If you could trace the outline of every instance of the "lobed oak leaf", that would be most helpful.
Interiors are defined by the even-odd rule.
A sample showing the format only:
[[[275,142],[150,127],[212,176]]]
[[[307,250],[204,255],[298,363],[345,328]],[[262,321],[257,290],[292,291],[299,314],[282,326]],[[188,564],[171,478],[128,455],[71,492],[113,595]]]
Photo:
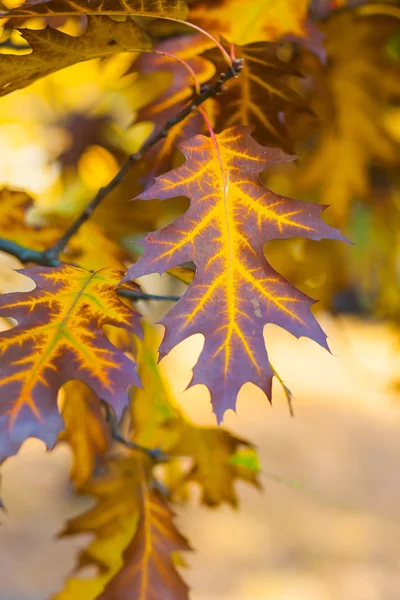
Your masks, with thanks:
[[[88,17],[87,29],[84,34],[78,37],[74,37],[48,27],[42,30],[35,30],[23,29],[23,37],[32,49],[32,53],[22,55],[0,54],[0,97],[22,88],[51,73],[80,62],[124,52],[142,51],[151,49],[151,43],[139,26],[132,20],[127,20],[123,23],[116,22],[107,17]]]
[[[0,370],[0,457],[4,458],[15,452],[28,436],[38,437],[52,447],[62,427],[62,421],[57,408],[57,394],[60,387],[69,380],[77,379],[85,383],[100,397],[108,401],[119,415],[127,401],[127,389],[130,384],[139,384],[133,361],[109,342],[103,330],[104,326],[113,326],[134,331],[140,335],[139,316],[120,300],[115,289],[121,272],[113,269],[105,269],[92,273],[70,266],[64,265],[56,268],[35,267],[18,271],[36,281],[36,287],[32,292],[3,294],[0,299],[0,316],[15,318],[18,324],[13,328],[1,333],[0,340],[1,365]]]
[[[143,387],[133,390],[131,400],[132,433],[135,442],[146,447],[161,449],[165,454],[179,460],[171,461],[165,466],[165,475],[173,497],[184,497],[188,482],[196,482],[201,488],[201,501],[210,506],[216,506],[226,502],[234,506],[238,505],[234,482],[241,480],[260,488],[256,470],[234,460],[238,451],[245,449],[254,458],[255,452],[248,441],[238,438],[223,428],[198,426],[186,416],[175,399],[162,366],[157,364],[157,349],[161,338],[154,327],[147,323],[144,327],[144,338],[137,341],[138,350],[137,354],[138,370]],[[190,468],[185,469],[180,468],[179,457],[191,458]]]
[[[270,398],[273,374],[264,343],[263,328],[268,323],[277,324],[297,337],[306,336],[327,348],[326,337],[311,311],[313,300],[298,290],[271,268],[264,256],[264,243],[274,239],[286,239],[299,236],[310,239],[343,239],[339,232],[326,224],[320,217],[324,207],[279,196],[262,185],[259,174],[269,166],[294,160],[279,150],[262,147],[251,136],[252,127],[231,127],[210,139],[199,135],[179,145],[187,160],[182,166],[157,178],[153,187],[137,197],[144,200],[156,197],[162,200],[179,195],[189,196],[191,204],[187,212],[162,230],[148,235],[144,241],[144,255],[129,270],[123,281],[154,272],[160,273],[188,261],[194,261],[197,270],[193,281],[182,298],[160,322],[167,328],[160,349],[160,358],[191,334],[202,333],[205,339],[204,346],[194,370],[190,385],[205,384],[210,391],[213,408],[219,422],[228,408],[235,409],[237,395],[244,383],[251,382],[261,388]]]
[[[227,89],[220,101],[214,128],[217,132],[234,125],[255,125],[255,131],[253,136],[259,143],[269,145],[282,147],[286,151],[292,151],[292,140],[285,119],[288,113],[306,110],[305,100],[301,95],[291,84],[290,77],[300,77],[299,72],[287,61],[279,57],[280,44],[265,42],[258,42],[242,46],[235,46],[235,56],[244,61],[244,68],[239,77],[230,81],[227,85]],[[215,64],[218,72],[223,72],[225,61],[219,49],[212,49],[205,52],[204,56]]]
[[[100,461],[104,463],[105,457],[111,445],[111,438],[110,429],[103,414],[100,401],[90,389],[78,381],[68,381],[61,390],[62,407],[61,412],[66,429],[60,434],[59,439],[68,443],[73,451],[73,460],[70,477],[77,489],[81,489],[90,479],[97,465]]]
[[[243,45],[259,41],[275,41],[287,34],[304,35],[304,26],[307,15],[309,0],[247,0],[245,4],[242,0],[195,0],[191,4],[189,20],[217,36],[221,35],[231,42]]]

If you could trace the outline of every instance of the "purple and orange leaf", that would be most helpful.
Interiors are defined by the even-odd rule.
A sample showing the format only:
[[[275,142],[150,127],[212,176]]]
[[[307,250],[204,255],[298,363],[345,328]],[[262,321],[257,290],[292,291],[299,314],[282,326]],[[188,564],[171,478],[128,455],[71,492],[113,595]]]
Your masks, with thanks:
[[[50,447],[54,444],[58,435],[64,427],[57,406],[57,397],[60,387],[69,380],[80,380],[92,389],[97,395],[110,403],[119,415],[128,401],[127,388],[131,385],[140,385],[135,365],[132,360],[110,342],[103,330],[104,326],[110,325],[141,334],[138,314],[120,300],[115,288],[122,273],[115,269],[103,269],[95,273],[64,265],[56,268],[34,267],[18,271],[34,280],[36,287],[32,292],[3,294],[0,298],[0,316],[16,319],[18,325],[0,334],[0,460],[15,453],[24,440],[31,436],[40,438]]]
[[[327,348],[326,336],[310,310],[314,302],[273,269],[264,256],[264,244],[269,241],[300,236],[312,240],[330,239],[343,240],[341,234],[323,221],[320,215],[325,207],[280,196],[264,186],[259,177],[260,173],[270,166],[294,160],[280,150],[262,147],[251,137],[252,127],[238,126],[226,130],[213,139],[199,135],[181,144],[180,148],[187,160],[183,165],[157,178],[154,186],[137,197],[143,200],[157,198],[162,200],[181,195],[189,197],[192,201],[187,212],[162,230],[149,234],[144,241],[144,256],[130,268],[124,280],[132,280],[149,273],[160,273],[188,261],[193,261],[197,267],[194,280],[182,298],[160,322],[167,328],[159,350],[161,358],[185,338],[201,332],[205,339],[203,350],[194,369],[191,385],[204,384],[209,388],[213,409],[220,423],[227,408],[235,409],[237,393],[246,382],[253,382],[271,398],[273,370],[270,366],[263,336],[263,328],[268,323],[276,324],[298,337],[305,336]]]

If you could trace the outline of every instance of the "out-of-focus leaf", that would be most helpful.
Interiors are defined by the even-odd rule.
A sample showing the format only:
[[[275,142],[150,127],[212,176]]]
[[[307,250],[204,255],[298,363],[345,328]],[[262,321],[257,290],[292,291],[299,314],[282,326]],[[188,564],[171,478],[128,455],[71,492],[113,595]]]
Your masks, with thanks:
[[[18,325],[0,334],[1,365],[0,370],[0,393],[2,401],[0,407],[0,455],[2,459],[17,451],[22,442],[29,436],[39,437],[51,447],[62,428],[62,422],[57,407],[57,396],[59,388],[69,380],[77,379],[88,385],[100,397],[110,402],[119,415],[127,402],[127,390],[130,384],[139,383],[134,364],[125,354],[110,343],[103,330],[105,326],[113,326],[134,331],[140,335],[139,316],[121,301],[115,288],[122,272],[111,269],[103,269],[94,273],[65,265],[55,268],[36,267],[20,270],[21,273],[34,280],[36,287],[32,292],[3,294],[0,298],[0,316],[16,318]]]
[[[178,532],[173,523],[173,514],[166,503],[157,492],[152,491],[144,481],[140,487],[141,493],[141,514],[137,532],[123,554],[124,566],[107,585],[99,600],[128,600],[132,598],[143,600],[162,600],[169,598],[176,600],[188,600],[188,587],[176,569],[174,555],[179,551],[188,551],[190,548],[185,538]]]
[[[0,237],[7,239],[35,250],[43,250],[52,245],[62,233],[58,227],[51,226],[47,227],[38,227],[30,226],[26,221],[26,213],[33,205],[33,199],[22,190],[11,190],[4,188],[0,190]]]
[[[0,12],[0,18],[9,17],[46,17],[54,15],[60,16],[63,15],[71,16],[89,15],[128,16],[126,15],[139,16],[168,17],[178,19],[184,19],[187,15],[187,8],[185,0],[67,0],[29,0],[19,6]]]
[[[193,282],[180,300],[160,322],[167,328],[160,349],[160,355],[164,356],[178,344],[194,333],[203,333],[205,341],[190,385],[205,384],[209,390],[214,411],[220,423],[226,410],[235,408],[237,394],[243,385],[250,381],[259,387],[270,397],[274,372],[269,363],[262,330],[267,323],[277,324],[297,337],[306,336],[327,348],[326,337],[311,311],[313,300],[295,288],[272,268],[264,257],[263,248],[266,241],[302,237],[315,240],[328,239],[343,239],[338,231],[327,225],[321,218],[322,206],[281,197],[261,184],[259,174],[270,166],[289,162],[295,158],[275,149],[265,148],[251,138],[251,127],[237,126],[228,129],[212,138],[199,135],[181,144],[180,148],[187,159],[184,165],[157,178],[154,186],[140,195],[139,199],[159,198],[164,199],[184,194],[192,199],[187,212],[162,230],[149,234],[144,241],[144,254],[130,269],[124,280],[132,280],[149,273],[162,273],[170,268],[192,260],[197,268]]]
[[[254,456],[254,451],[248,442],[233,435],[223,428],[198,426],[187,418],[177,404],[161,365],[157,365],[157,349],[160,337],[152,326],[146,323],[144,339],[138,341],[138,356],[139,372],[143,387],[134,390],[131,401],[133,433],[135,442],[150,448],[159,448],[169,456],[187,457],[192,460],[190,468],[183,471],[179,467],[179,462],[172,466],[174,472],[172,495],[181,497],[187,483],[194,482],[200,486],[202,502],[212,507],[226,502],[234,506],[238,503],[234,486],[237,480],[242,480],[259,487],[256,470],[238,462],[232,462],[238,451],[245,449]],[[167,478],[171,475],[170,470],[171,466],[167,465]]]
[[[154,128],[157,132],[164,126],[166,122],[181,110],[188,102],[192,96],[195,82],[189,68],[193,71],[200,84],[207,82],[214,76],[215,68],[211,63],[200,56],[201,52],[212,45],[208,39],[201,35],[189,35],[161,42],[154,48],[157,52],[169,54],[155,54],[151,56],[140,57],[134,67],[146,78],[159,72],[168,71],[173,76],[170,85],[153,99],[150,103],[141,108],[137,117],[137,121],[150,121],[154,124]],[[176,158],[177,144],[186,138],[203,131],[204,127],[204,122],[199,112],[194,112],[173,128],[167,137],[157,144],[146,156],[147,171],[142,181],[145,186],[152,182],[153,178],[171,168]],[[182,64],[180,60],[184,60],[189,69]],[[224,64],[222,70],[226,68]]]
[[[307,14],[309,0],[247,0],[245,4],[240,0],[195,0],[191,6],[189,21],[193,22],[217,37],[221,35],[231,42],[243,45],[259,41],[275,41],[289,33],[300,36],[304,35],[304,26]]]
[[[368,169],[371,163],[394,164],[399,162],[398,148],[385,129],[384,116],[387,106],[400,96],[399,66],[387,56],[385,45],[395,32],[400,32],[400,18],[376,14],[365,15],[360,8],[335,14],[321,25],[329,61],[327,67],[323,67],[314,60],[304,57],[308,62],[307,69],[312,76],[314,84],[310,99],[310,108],[314,111],[322,125],[322,133],[311,158],[306,162],[301,182],[304,186],[321,185],[323,189],[323,201],[332,206],[331,210],[342,220],[347,216],[350,199],[366,197],[368,189]]]
[[[134,452],[129,456],[119,456],[109,460],[106,474],[95,478],[83,487],[82,492],[93,497],[97,502],[96,507],[68,522],[64,535],[72,535],[89,532],[95,533],[96,538],[81,555],[78,568],[93,563],[101,569],[97,578],[83,580],[75,577],[68,580],[65,588],[53,600],[79,600],[141,598],[145,600],[163,600],[167,598],[187,600],[187,587],[174,567],[176,552],[190,549],[186,540],[176,529],[172,521],[172,512],[156,490],[149,459],[142,454]]]
[[[291,85],[290,78],[299,76],[298,71],[293,68],[289,62],[279,57],[279,51],[282,45],[266,42],[259,42],[243,46],[235,46],[235,54],[238,59],[243,59],[244,67],[240,77],[234,79],[227,84],[227,90],[221,97],[217,113],[215,129],[218,132],[233,125],[255,125],[253,137],[260,143],[265,145],[278,146],[289,152],[293,151],[291,136],[285,121],[285,116],[290,112],[297,112],[306,109],[304,98]],[[218,72],[223,72],[224,66],[224,59],[219,49],[205,51],[204,56],[215,64]]]
[[[89,533],[94,534],[95,538],[81,554],[77,566],[77,570],[88,565],[95,565],[100,569],[96,577],[82,579],[78,573],[67,580],[65,587],[53,600],[96,600],[110,579],[114,577],[123,566],[123,552],[135,535],[140,517],[140,495],[138,491],[139,482],[138,478],[137,459],[131,456],[120,456],[108,460],[105,474],[93,478],[82,487],[81,493],[91,497],[97,502],[93,508],[68,522],[63,535],[68,536]]]
[[[49,224],[46,224],[46,215],[36,216],[36,225],[28,218],[28,212],[34,205],[33,199],[25,192],[3,188],[0,192],[0,236],[31,249],[40,251],[50,247],[62,236],[68,224],[66,220],[58,219],[57,221],[50,219]],[[78,232],[70,241],[61,258],[65,261],[77,264],[83,268],[96,271],[102,268],[107,267],[123,270],[124,266],[125,254],[122,248],[105,236],[101,228],[89,220],[81,226]]]
[[[188,285],[192,282],[195,274],[195,271],[192,269],[184,267],[173,267],[167,271],[167,273],[182,282]]]
[[[78,381],[71,381],[66,383],[61,390],[62,402],[62,407],[61,411],[65,426],[65,430],[61,434],[59,439],[67,442],[71,447],[73,454],[73,461],[70,476],[77,489],[81,489],[90,479],[96,466],[98,459],[103,460],[110,446],[111,439],[109,427],[102,412],[100,401],[92,391]]]
[[[17,55],[0,55],[0,97],[16,90],[27,86],[38,79],[56,71],[80,62],[96,58],[109,56],[117,53],[150,50],[151,43],[136,23],[130,19],[122,23],[118,23],[107,17],[88,18],[88,25],[84,34],[76,38],[49,27],[42,30],[34,30],[24,29],[22,35],[32,49],[31,54]]]

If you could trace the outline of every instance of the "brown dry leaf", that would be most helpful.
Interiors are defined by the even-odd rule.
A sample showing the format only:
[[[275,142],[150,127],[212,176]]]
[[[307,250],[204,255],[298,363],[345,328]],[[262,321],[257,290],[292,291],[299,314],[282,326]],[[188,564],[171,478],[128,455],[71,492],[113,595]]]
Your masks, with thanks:
[[[328,56],[328,65],[325,69],[312,56],[305,57],[308,72],[314,71],[314,89],[311,95],[310,106],[319,119],[322,127],[321,137],[313,155],[305,164],[301,182],[304,186],[323,185],[323,202],[332,205],[332,209],[340,220],[345,220],[350,202],[353,198],[365,197],[369,186],[368,177],[368,167],[373,163],[393,163],[399,159],[398,148],[385,129],[384,114],[389,103],[400,96],[399,66],[385,54],[385,45],[390,37],[400,33],[400,10],[396,9],[399,17],[364,13],[361,8],[335,14],[320,26],[325,34],[325,46]]]
[[[65,425],[65,429],[58,438],[70,445],[73,452],[73,461],[70,476],[76,488],[81,489],[91,478],[98,460],[103,461],[110,446],[111,440],[110,430],[101,409],[101,404],[96,395],[79,381],[69,381],[60,391],[62,406],[61,411]]]
[[[189,20],[217,36],[221,35],[229,41],[242,45],[260,41],[275,41],[287,34],[293,34],[300,37],[305,34],[304,27],[308,9],[309,0],[248,0],[244,2],[240,0],[195,0],[191,5]]]

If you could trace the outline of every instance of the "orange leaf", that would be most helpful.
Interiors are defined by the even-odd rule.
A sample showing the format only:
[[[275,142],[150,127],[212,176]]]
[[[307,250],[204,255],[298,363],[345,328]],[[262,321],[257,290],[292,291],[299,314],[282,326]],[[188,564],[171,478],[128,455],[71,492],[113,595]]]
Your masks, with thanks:
[[[251,381],[271,396],[273,370],[269,363],[263,336],[263,328],[268,322],[279,325],[297,337],[306,336],[327,347],[325,335],[311,312],[313,300],[295,288],[275,271],[264,257],[263,248],[266,241],[300,236],[310,239],[343,239],[338,231],[328,226],[320,217],[323,207],[282,197],[267,189],[260,180],[259,173],[271,165],[291,161],[294,157],[283,154],[280,150],[264,148],[252,139],[250,127],[233,127],[212,138],[199,135],[181,144],[180,148],[187,160],[182,166],[157,178],[154,186],[137,198],[144,200],[156,197],[162,199],[183,195],[191,197],[191,205],[187,212],[162,230],[148,235],[144,242],[144,254],[124,279],[133,279],[152,272],[160,273],[191,260],[197,268],[193,282],[182,298],[160,322],[167,328],[160,350],[161,357],[180,342],[197,332],[205,336],[205,345],[195,368],[191,386],[200,383],[208,385],[216,418],[221,421],[226,410],[235,407],[237,394],[244,383]]]
[[[100,397],[109,401],[119,414],[127,401],[127,389],[129,385],[139,383],[134,364],[128,357],[109,342],[103,330],[104,326],[112,325],[140,333],[138,316],[118,298],[115,288],[121,272],[113,269],[105,269],[92,273],[65,265],[53,269],[37,267],[19,271],[35,281],[37,288],[31,292],[6,294],[0,297],[0,316],[15,318],[18,323],[15,327],[2,333],[0,337],[1,366],[0,371],[0,393],[2,400],[0,407],[0,457],[4,458],[14,452],[28,436],[37,436],[51,446],[62,428],[62,421],[57,408],[57,392],[67,380],[76,379],[83,381]]]

